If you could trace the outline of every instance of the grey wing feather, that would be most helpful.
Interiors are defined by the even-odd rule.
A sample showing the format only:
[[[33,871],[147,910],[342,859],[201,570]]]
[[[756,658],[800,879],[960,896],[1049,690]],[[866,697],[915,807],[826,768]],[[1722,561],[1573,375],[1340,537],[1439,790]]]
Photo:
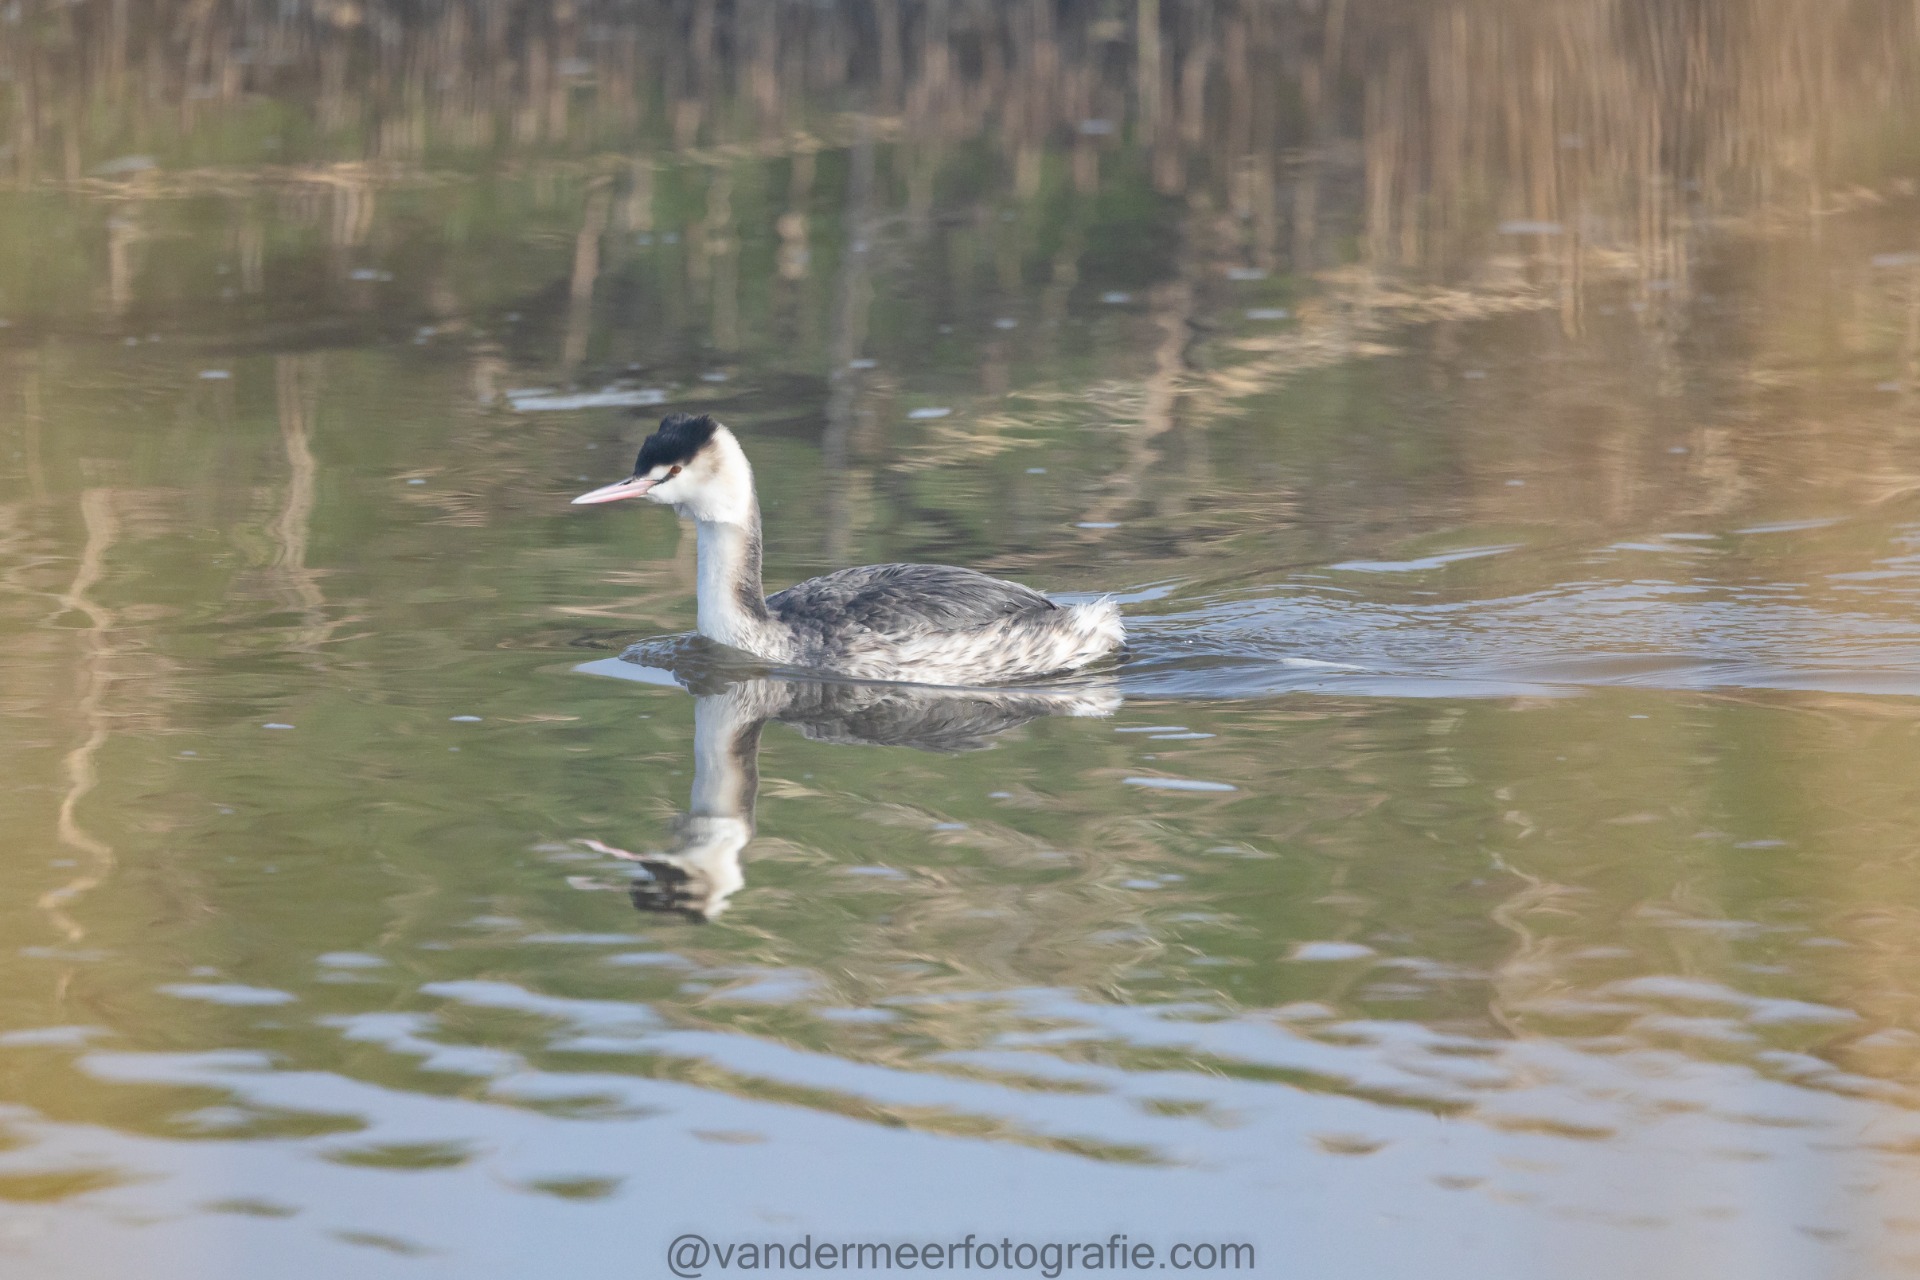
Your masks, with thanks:
[[[1019,615],[1048,613],[1059,606],[1031,588],[958,567],[910,564],[881,564],[842,570],[796,584],[767,599],[768,610],[799,630],[857,628],[888,635],[908,635],[971,629]]]

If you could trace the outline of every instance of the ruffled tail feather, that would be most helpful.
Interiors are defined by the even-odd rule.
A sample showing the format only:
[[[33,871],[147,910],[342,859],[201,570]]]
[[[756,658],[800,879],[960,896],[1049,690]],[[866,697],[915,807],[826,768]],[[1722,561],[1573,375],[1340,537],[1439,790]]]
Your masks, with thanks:
[[[1085,640],[1084,656],[1078,656],[1073,665],[1081,665],[1121,649],[1125,643],[1125,629],[1118,605],[1109,598],[1104,597],[1096,601],[1070,606],[1069,610],[1074,628]]]

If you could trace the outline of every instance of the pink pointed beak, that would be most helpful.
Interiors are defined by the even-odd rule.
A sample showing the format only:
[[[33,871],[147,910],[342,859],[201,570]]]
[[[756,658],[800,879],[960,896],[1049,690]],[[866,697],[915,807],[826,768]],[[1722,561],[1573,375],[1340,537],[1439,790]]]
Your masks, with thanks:
[[[572,505],[584,505],[606,503],[628,498],[643,496],[657,485],[657,481],[643,477],[631,477],[583,494],[572,500]]]

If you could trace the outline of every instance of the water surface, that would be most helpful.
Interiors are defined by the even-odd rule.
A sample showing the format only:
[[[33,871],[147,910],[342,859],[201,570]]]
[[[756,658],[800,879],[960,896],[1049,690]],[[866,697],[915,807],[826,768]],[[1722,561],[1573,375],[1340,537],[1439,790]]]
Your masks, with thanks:
[[[0,1270],[28,1276],[653,1275],[674,1236],[1255,1241],[1264,1275],[1859,1275],[1920,1270],[1920,870],[1920,248],[1911,13],[1883,4],[1788,21],[1755,4],[1713,21],[1640,4],[1398,6],[773,8],[764,16],[503,5],[392,20],[376,5],[32,9],[0,51],[0,453],[0,921]],[[937,559],[1124,604],[1133,645],[1115,667],[1016,693],[961,694],[794,683],[651,640],[692,626],[693,539],[665,510],[572,509],[569,496],[622,474],[654,420],[673,409],[716,412],[747,444],[765,503],[769,586],[868,560]]]

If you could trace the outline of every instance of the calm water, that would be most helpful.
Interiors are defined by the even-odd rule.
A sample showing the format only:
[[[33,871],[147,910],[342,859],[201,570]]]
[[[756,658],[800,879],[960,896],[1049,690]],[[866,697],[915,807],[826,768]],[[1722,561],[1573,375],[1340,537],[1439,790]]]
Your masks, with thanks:
[[[0,46],[0,831],[0,1272],[27,1277],[654,1276],[670,1240],[999,1238],[1255,1242],[1267,1276],[1862,1276],[1920,1271],[1920,112],[1911,9],[1735,5],[1711,20],[1644,3],[1161,7],[768,6],[762,15],[495,4],[399,23],[375,5],[26,5]],[[1117,667],[1032,690],[964,695],[784,682],[661,638],[693,625],[693,541],[666,510],[573,509],[670,409],[712,410],[747,443],[766,507],[769,586],[872,559],[938,559],[1125,604],[1133,649]]]

